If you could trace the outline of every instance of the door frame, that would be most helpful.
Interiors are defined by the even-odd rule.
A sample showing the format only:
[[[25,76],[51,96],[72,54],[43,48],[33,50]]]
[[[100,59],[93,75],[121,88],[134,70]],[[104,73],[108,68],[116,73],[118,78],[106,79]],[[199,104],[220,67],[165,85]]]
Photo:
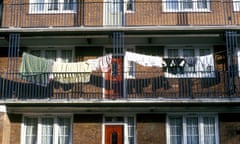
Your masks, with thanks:
[[[108,125],[122,125],[123,127],[123,144],[127,144],[128,142],[128,125],[127,118],[129,117],[133,117],[134,119],[134,124],[135,130],[134,130],[135,132],[134,133],[135,143],[137,143],[136,136],[136,123],[137,125],[136,118],[136,113],[127,114],[125,113],[119,113],[113,114],[105,113],[103,116],[102,131],[102,144],[105,144],[105,126]],[[123,117],[123,121],[121,122],[106,122],[106,117]]]
[[[122,135],[121,133],[122,140],[122,144],[124,144],[124,125],[122,124],[108,124],[104,126],[104,144],[105,144],[106,132],[107,127],[109,127],[116,126],[121,127],[122,130],[121,131]]]

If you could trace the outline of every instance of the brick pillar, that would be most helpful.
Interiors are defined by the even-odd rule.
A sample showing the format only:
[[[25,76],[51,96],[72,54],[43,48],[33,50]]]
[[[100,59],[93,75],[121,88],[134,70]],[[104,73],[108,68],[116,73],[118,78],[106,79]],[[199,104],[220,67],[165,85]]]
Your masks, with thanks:
[[[0,144],[9,144],[10,140],[9,142],[10,138],[10,122],[8,118],[6,110],[6,106],[2,105],[0,105]]]

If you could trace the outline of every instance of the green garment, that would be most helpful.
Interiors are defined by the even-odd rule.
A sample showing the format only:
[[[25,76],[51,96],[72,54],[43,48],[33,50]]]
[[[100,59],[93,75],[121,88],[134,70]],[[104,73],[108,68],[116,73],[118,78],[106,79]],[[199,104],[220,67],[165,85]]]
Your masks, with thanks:
[[[21,66],[20,69],[20,78],[21,78],[30,82],[32,82],[41,85],[46,86],[49,82],[49,75],[52,69],[53,62],[54,61],[43,58],[42,58],[35,56],[32,55],[27,53],[23,53]]]

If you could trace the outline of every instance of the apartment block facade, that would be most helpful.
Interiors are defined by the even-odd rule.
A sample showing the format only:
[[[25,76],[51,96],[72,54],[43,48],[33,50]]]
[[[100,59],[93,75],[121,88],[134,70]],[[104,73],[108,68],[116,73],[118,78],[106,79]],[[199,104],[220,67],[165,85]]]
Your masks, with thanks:
[[[0,0],[0,144],[238,144],[240,140],[240,59],[239,39],[240,21],[240,1],[234,0],[227,1],[223,0]]]

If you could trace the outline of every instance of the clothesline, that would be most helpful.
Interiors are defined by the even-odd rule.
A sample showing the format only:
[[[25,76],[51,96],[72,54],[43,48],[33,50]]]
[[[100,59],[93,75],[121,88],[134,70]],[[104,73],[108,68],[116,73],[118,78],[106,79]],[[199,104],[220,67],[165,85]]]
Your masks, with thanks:
[[[87,61],[78,62],[62,63],[47,59],[38,57],[27,53],[23,53],[21,66],[20,71],[21,75],[20,76],[22,79],[42,85],[48,84],[51,79],[53,79],[62,83],[85,82],[89,82],[92,71],[99,70],[103,72],[108,72],[111,68],[112,54],[110,54],[93,59],[85,60]],[[185,61],[180,61],[176,62],[174,58],[166,60],[167,59],[160,56],[153,56],[135,53],[126,51],[124,58],[128,61],[134,62],[143,66],[150,67],[165,67],[169,68],[177,66],[183,67],[187,64],[190,65],[190,62],[193,66],[196,62],[196,70],[201,71],[207,71],[210,65],[214,69],[214,64],[212,55],[197,57],[192,61],[187,60],[187,58],[183,59]],[[64,75],[59,73],[65,73]]]

